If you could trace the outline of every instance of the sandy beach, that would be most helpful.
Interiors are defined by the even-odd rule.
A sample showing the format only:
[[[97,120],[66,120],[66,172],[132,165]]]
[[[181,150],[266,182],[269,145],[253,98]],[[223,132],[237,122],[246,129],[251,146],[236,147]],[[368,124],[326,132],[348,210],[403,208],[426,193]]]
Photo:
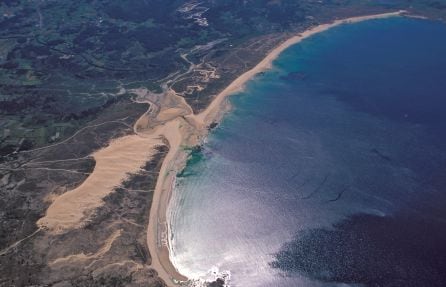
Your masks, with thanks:
[[[202,138],[206,135],[208,126],[212,123],[220,120],[228,109],[228,105],[226,101],[227,97],[243,90],[246,83],[253,77],[259,73],[272,68],[272,62],[286,49],[313,35],[327,30],[342,24],[353,23],[369,20],[399,16],[407,11],[398,11],[396,12],[355,17],[335,21],[332,23],[319,25],[292,37],[275,48],[259,63],[252,69],[244,73],[218,94],[209,106],[202,112],[196,115],[190,114],[186,117],[189,123],[193,123],[195,127],[195,134]],[[168,228],[167,223],[165,222],[168,203],[170,198],[176,173],[181,171],[185,164],[186,157],[185,153],[176,147],[176,151],[171,149],[168,156],[164,161],[157,185],[151,211],[150,221],[148,239],[149,248],[153,257],[158,257],[159,263],[152,265],[159,273],[162,278],[169,284],[184,281],[186,277],[180,274],[172,265],[169,259],[168,251],[170,247],[167,241],[165,248],[159,248],[159,244],[157,241],[160,237],[156,233],[155,225]],[[166,273],[170,280],[166,280],[162,273]],[[163,230],[164,234],[168,234],[168,230]],[[159,254],[154,255],[154,251]],[[165,270],[159,270],[160,267]]]
[[[293,36],[275,48],[259,63],[252,69],[243,74],[235,80],[221,92],[203,112],[193,117],[200,123],[208,124],[217,118],[222,108],[222,104],[227,97],[242,90],[247,81],[248,81],[257,74],[271,68],[273,61],[285,50],[291,46],[294,45],[311,36],[325,31],[342,24],[355,23],[368,20],[392,17],[404,14],[406,11],[402,10],[396,12],[371,15],[354,17],[335,21],[327,24],[322,24],[307,30],[297,35]]]
[[[147,241],[152,259],[151,267],[155,269],[168,286],[174,286],[188,279],[175,269],[169,258],[169,228],[166,214],[174,186],[176,174],[184,168],[188,153],[181,147],[199,145],[207,135],[209,124],[220,120],[228,109],[227,97],[242,90],[246,83],[257,74],[270,68],[274,60],[287,48],[311,36],[342,24],[359,22],[402,15],[405,11],[397,12],[348,18],[317,26],[290,38],[275,48],[258,64],[252,69],[244,73],[218,94],[209,106],[201,114],[194,115],[184,99],[171,91],[167,91],[165,97],[151,109],[155,114],[148,113],[142,116],[135,125],[135,134],[111,142],[109,146],[99,151],[94,154],[97,164],[92,174],[81,186],[54,199],[45,216],[39,222],[39,226],[56,232],[61,232],[67,229],[81,227],[88,218],[84,216],[93,212],[95,208],[99,207],[103,198],[113,191],[113,188],[125,179],[128,173],[137,171],[152,155],[156,146],[168,142],[169,151],[162,165],[154,192],[147,235]],[[140,91],[143,98],[148,96]]]

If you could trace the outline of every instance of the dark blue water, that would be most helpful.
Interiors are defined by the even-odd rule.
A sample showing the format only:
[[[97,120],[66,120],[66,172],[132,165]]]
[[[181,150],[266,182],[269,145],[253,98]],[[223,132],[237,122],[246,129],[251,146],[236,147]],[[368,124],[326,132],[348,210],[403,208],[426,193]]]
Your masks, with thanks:
[[[193,159],[179,179],[172,208],[173,259],[178,269],[187,276],[197,278],[211,278],[214,273],[230,274],[230,286],[339,286],[343,284],[373,286],[446,286],[446,24],[415,19],[393,18],[341,26],[314,36],[287,50],[275,61],[273,69],[251,81],[245,91],[232,98],[234,109],[213,133],[201,151],[193,154]]]

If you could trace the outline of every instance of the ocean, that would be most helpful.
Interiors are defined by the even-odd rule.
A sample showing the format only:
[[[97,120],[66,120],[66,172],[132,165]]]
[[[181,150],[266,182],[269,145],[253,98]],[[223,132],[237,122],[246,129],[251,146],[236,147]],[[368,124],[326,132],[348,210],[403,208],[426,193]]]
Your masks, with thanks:
[[[209,136],[203,147],[192,152],[186,168],[178,177],[169,210],[171,233],[171,259],[180,272],[189,278],[210,280],[222,275],[230,286],[446,286],[446,138],[446,25],[432,21],[397,17],[343,25],[313,36],[286,50],[274,63],[272,69],[257,75],[247,85],[245,90],[231,97],[232,110]]]

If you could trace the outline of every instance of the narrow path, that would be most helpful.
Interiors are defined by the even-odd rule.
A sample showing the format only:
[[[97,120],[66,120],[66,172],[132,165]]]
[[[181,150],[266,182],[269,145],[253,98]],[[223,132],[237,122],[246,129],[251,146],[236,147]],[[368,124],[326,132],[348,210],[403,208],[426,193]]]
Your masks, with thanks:
[[[124,125],[130,128],[133,128],[120,120],[123,120],[127,118],[127,117],[122,119],[116,120],[108,121],[101,123],[84,127],[75,132],[73,135],[60,142],[42,147],[28,150],[20,151],[17,153],[29,153],[46,149],[60,145],[64,144],[75,137],[82,132],[88,129],[92,128],[97,127],[111,123],[116,123]]]
[[[186,121],[182,122],[191,128],[182,131],[178,126],[170,126],[164,135],[169,143],[170,150],[163,163],[155,190],[150,215],[148,231],[148,243],[150,252],[152,256],[152,267],[157,270],[160,277],[165,281],[168,286],[176,286],[179,282],[183,281],[187,278],[180,274],[170,262],[169,253],[171,247],[169,242],[170,232],[166,218],[167,209],[171,195],[175,182],[175,175],[184,167],[187,156],[179,147],[184,144],[190,146],[200,142],[207,133],[209,125],[217,120],[221,119],[222,115],[227,108],[226,98],[230,95],[238,91],[242,90],[247,81],[260,72],[270,68],[273,62],[284,50],[308,37],[342,24],[359,22],[365,20],[398,16],[406,11],[400,11],[392,13],[388,13],[358,17],[354,17],[342,20],[337,20],[330,24],[323,24],[292,37],[271,51],[268,56],[252,69],[243,74],[223,90],[211,103],[204,111],[199,114],[195,114],[191,113],[183,117]],[[169,124],[180,123],[178,117],[167,123],[162,124],[166,126]],[[327,180],[328,176],[326,176],[321,185]],[[177,79],[182,76],[179,75],[175,78]]]
[[[0,256],[2,256],[6,254],[11,250],[19,245],[23,242],[29,239],[34,236],[39,232],[41,231],[41,228],[38,228],[37,230],[28,236],[22,239],[17,241],[6,248],[0,251]]]
[[[186,72],[174,75],[163,85],[163,93],[145,114],[141,116],[132,128],[136,133],[112,141],[110,145],[93,154],[97,163],[92,173],[83,184],[75,189],[65,193],[57,198],[48,209],[46,216],[39,220],[39,226],[44,227],[53,232],[58,232],[82,226],[87,214],[102,204],[102,198],[111,192],[113,188],[121,183],[128,173],[136,172],[154,154],[156,146],[168,143],[169,150],[162,164],[153,197],[148,228],[147,241],[152,259],[152,266],[169,287],[174,286],[188,279],[178,272],[170,261],[169,255],[171,246],[169,241],[170,233],[167,217],[167,210],[175,180],[177,172],[181,171],[185,164],[187,155],[181,146],[192,146],[200,143],[207,134],[209,125],[221,118],[227,106],[226,98],[230,95],[241,90],[250,79],[257,74],[271,67],[272,63],[284,50],[308,37],[342,24],[401,15],[404,11],[399,12],[350,18],[327,24],[319,25],[289,39],[274,49],[257,66],[241,75],[221,92],[201,114],[195,114],[184,98],[179,96],[170,88],[179,79],[186,74],[191,72],[196,66],[184,56],[190,66]]]

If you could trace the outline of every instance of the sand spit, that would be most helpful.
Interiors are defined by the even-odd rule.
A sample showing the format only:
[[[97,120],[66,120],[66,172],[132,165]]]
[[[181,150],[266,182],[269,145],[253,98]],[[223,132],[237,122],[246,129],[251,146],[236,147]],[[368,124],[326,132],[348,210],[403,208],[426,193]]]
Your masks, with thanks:
[[[103,199],[131,173],[137,172],[144,163],[149,160],[155,151],[155,147],[168,141],[169,151],[162,165],[153,197],[147,236],[148,245],[152,259],[151,267],[155,269],[168,286],[174,286],[188,279],[179,273],[172,264],[169,257],[169,232],[166,212],[174,185],[176,175],[184,166],[188,155],[181,146],[192,146],[200,143],[207,134],[209,125],[215,121],[219,121],[228,108],[227,97],[243,89],[244,85],[255,75],[271,67],[273,61],[287,48],[313,35],[345,23],[354,23],[372,19],[384,18],[402,15],[405,11],[349,18],[342,20],[337,20],[332,23],[320,25],[292,37],[271,51],[257,66],[243,74],[222,91],[204,111],[195,116],[183,98],[168,90],[163,94],[151,94],[143,89],[134,91],[138,96],[138,101],[151,103],[151,108],[135,123],[134,130],[136,134],[123,137],[113,141],[106,147],[93,154],[96,161],[96,165],[93,172],[82,185],[56,198],[47,211],[46,216],[37,221],[40,227],[48,229],[53,232],[64,232],[70,229],[82,227],[88,220],[94,210],[102,205]],[[65,258],[70,261],[75,258]]]

